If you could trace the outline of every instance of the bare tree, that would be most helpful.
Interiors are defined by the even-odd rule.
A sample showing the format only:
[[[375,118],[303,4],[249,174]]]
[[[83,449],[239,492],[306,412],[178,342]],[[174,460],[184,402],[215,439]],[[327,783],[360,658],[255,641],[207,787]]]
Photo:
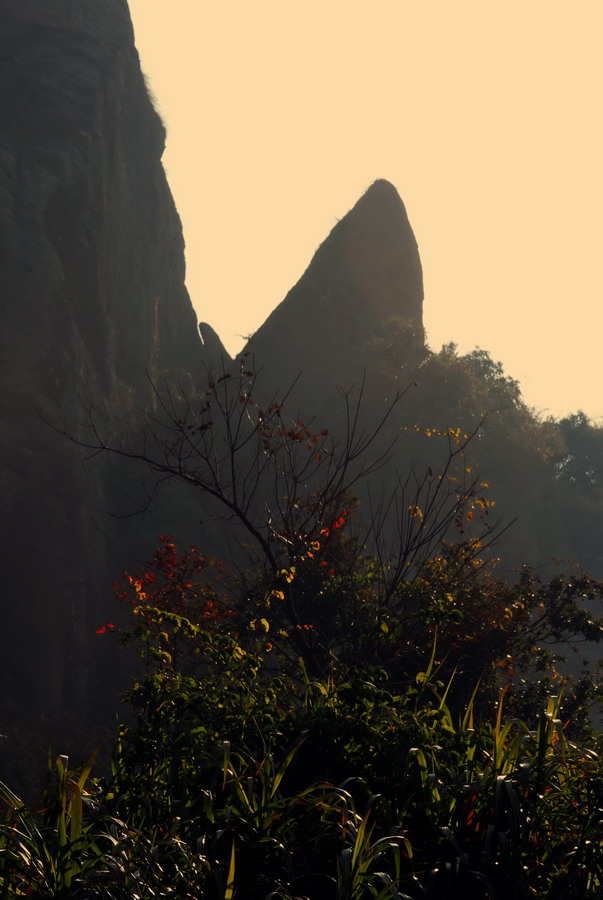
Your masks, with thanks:
[[[441,470],[396,472],[394,452],[397,440],[404,439],[393,419],[404,393],[399,393],[369,425],[364,404],[364,383],[340,396],[343,412],[338,435],[314,421],[291,415],[287,409],[289,393],[262,398],[259,378],[245,358],[235,376],[224,367],[219,373],[207,372],[207,386],[199,397],[185,397],[178,391],[155,389],[156,412],[147,419],[139,434],[128,440],[115,441],[104,432],[88,410],[88,437],[77,441],[93,454],[109,453],[142,463],[153,474],[153,493],[167,481],[179,481],[198,494],[204,520],[222,531],[221,554],[239,567],[239,594],[244,593],[249,616],[271,587],[282,601],[282,622],[299,629],[305,655],[317,637],[304,631],[310,618],[329,615],[317,565],[309,562],[337,538],[338,570],[340,589],[349,591],[361,556],[372,555],[371,581],[377,607],[397,615],[400,585],[415,578],[444,537],[453,533],[466,542],[467,552],[476,556],[493,539],[498,527],[480,520],[476,535],[469,535],[470,506],[484,502],[479,496],[479,478],[466,478],[465,451],[473,436],[451,429],[444,433],[445,449]],[[333,612],[333,636],[339,619]],[[286,576],[296,569],[295,579]]]

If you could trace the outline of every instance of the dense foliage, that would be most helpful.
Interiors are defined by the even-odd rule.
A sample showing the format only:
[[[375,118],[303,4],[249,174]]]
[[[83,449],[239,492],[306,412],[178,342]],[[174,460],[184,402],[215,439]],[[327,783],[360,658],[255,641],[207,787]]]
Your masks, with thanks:
[[[600,801],[603,775],[594,737],[572,723],[588,701],[588,694],[559,680],[525,706],[529,722],[518,717],[525,703],[518,680],[491,660],[469,694],[440,659],[438,625],[431,646],[416,648],[414,676],[406,669],[404,684],[382,669],[334,664],[327,678],[311,679],[301,658],[297,672],[281,669],[258,635],[255,650],[220,630],[209,632],[173,612],[137,606],[138,634],[147,659],[157,660],[129,697],[138,715],[135,726],[121,729],[110,779],[90,781],[90,765],[69,773],[65,759],[57,758],[53,781],[41,810],[29,810],[5,787],[1,792],[7,811],[2,834],[0,869],[5,896],[102,897],[313,898],[598,897],[603,885]],[[168,662],[168,647],[185,641],[196,658],[197,674]]]
[[[603,771],[592,710],[600,692],[596,671],[564,674],[562,653],[602,639],[603,623],[592,611],[601,600],[603,585],[583,575],[542,579],[527,569],[507,582],[488,555],[498,530],[487,485],[474,475],[467,453],[472,435],[448,424],[416,425],[404,434],[434,437],[445,452],[421,474],[412,469],[386,498],[368,495],[363,483],[389,459],[378,440],[388,416],[364,430],[356,407],[347,405],[347,433],[340,443],[326,430],[287,416],[282,403],[255,401],[253,373],[244,372],[233,386],[225,374],[211,383],[200,407],[172,418],[147,461],[162,476],[180,478],[207,499],[214,514],[222,512],[238,552],[213,558],[164,534],[149,565],[125,576],[116,593],[133,614],[120,638],[141,655],[141,674],[128,695],[132,720],[119,728],[109,776],[93,778],[92,761],[71,771],[64,756],[51,763],[46,795],[39,807],[26,807],[7,786],[0,786],[5,815],[0,835],[0,895],[6,897],[207,898],[211,900],[342,900],[600,897],[603,892]],[[567,423],[572,454],[554,458],[557,478],[590,478],[586,439],[579,421]],[[520,412],[514,386],[479,352],[468,361],[483,386],[490,378]],[[99,641],[115,640],[118,630],[110,622],[98,627]],[[444,356],[430,365],[455,368]]]

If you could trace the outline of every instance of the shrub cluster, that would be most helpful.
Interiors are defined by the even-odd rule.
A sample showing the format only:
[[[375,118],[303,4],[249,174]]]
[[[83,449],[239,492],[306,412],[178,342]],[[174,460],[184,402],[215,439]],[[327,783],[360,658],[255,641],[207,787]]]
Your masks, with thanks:
[[[163,477],[180,477],[223,513],[249,564],[227,565],[165,535],[148,567],[126,577],[117,594],[132,607],[132,625],[120,637],[141,654],[141,675],[128,694],[134,724],[118,729],[110,777],[93,777],[93,760],[72,770],[64,756],[54,762],[42,804],[29,808],[6,785],[0,785],[3,819],[0,831],[0,897],[206,898],[210,900],[512,900],[597,898],[603,895],[603,772],[591,709],[601,692],[594,673],[564,676],[559,648],[602,639],[603,623],[588,612],[603,596],[603,585],[583,576],[542,581],[526,570],[511,584],[484,560],[496,529],[488,521],[491,504],[463,454],[471,436],[449,427],[440,433],[448,452],[440,471],[399,479],[391,497],[367,501],[371,520],[364,526],[351,490],[376,469],[365,457],[379,435],[380,423],[367,432],[358,426],[358,410],[347,408],[347,436],[342,444],[299,420],[289,420],[276,400],[262,406],[253,400],[253,373],[244,370],[233,391],[227,372],[211,383],[200,410],[173,418],[147,462]],[[99,640],[114,640],[118,630],[109,623],[98,628]]]
[[[603,888],[603,773],[587,712],[596,691],[595,681],[572,682],[559,676],[545,642],[583,633],[597,639],[602,627],[579,608],[578,598],[597,596],[601,587],[585,579],[540,585],[526,575],[512,588],[494,577],[461,547],[446,547],[392,603],[399,616],[385,615],[381,596],[372,593],[371,560],[360,556],[350,572],[348,539],[341,524],[267,589],[257,586],[255,602],[266,615],[250,617],[249,597],[228,609],[205,578],[212,565],[192,548],[183,553],[165,538],[150,568],[127,580],[120,593],[133,595],[133,625],[127,637],[139,647],[147,668],[128,696],[137,718],[134,726],[120,728],[109,779],[92,779],[92,761],[74,770],[59,756],[42,808],[28,808],[4,785],[0,790],[6,813],[0,839],[0,896],[143,898],[160,897],[307,900],[383,898],[508,898],[599,897]],[[310,579],[306,569],[327,570],[321,583],[331,602],[339,601],[338,634],[327,629],[332,654],[327,661],[318,621],[303,636],[313,635],[306,654],[282,605],[282,589]],[[530,669],[549,667],[537,677]]]

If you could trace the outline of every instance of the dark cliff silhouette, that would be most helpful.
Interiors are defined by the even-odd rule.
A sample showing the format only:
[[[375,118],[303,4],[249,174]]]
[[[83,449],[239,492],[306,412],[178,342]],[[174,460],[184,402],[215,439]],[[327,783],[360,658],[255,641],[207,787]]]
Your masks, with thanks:
[[[128,525],[111,518],[117,493],[127,493],[132,473],[118,472],[108,459],[85,462],[79,449],[58,432],[65,427],[76,438],[89,407],[99,422],[112,422],[113,434],[130,427],[157,403],[152,382],[190,383],[203,355],[195,318],[184,284],[184,259],[181,226],[160,164],[166,132],[150,101],[140,69],[127,3],[122,0],[46,0],[6,0],[0,7],[0,293],[2,324],[0,331],[0,505],[0,585],[4,642],[0,666],[0,693],[4,702],[28,715],[43,713],[49,720],[68,707],[93,720],[97,704],[117,681],[108,645],[100,646],[94,630],[114,615],[111,585],[129,558]],[[144,531],[156,534],[160,525],[130,526],[140,549],[145,546]]]

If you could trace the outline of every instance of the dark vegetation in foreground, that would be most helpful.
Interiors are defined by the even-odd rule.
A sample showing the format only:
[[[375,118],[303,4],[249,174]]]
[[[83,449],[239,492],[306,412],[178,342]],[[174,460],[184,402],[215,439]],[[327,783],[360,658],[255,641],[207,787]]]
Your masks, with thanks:
[[[109,775],[94,777],[93,760],[72,770],[65,756],[52,761],[43,802],[25,806],[7,786],[0,786],[5,815],[0,838],[0,897],[210,898],[214,900],[368,900],[372,898],[596,898],[603,894],[603,770],[591,712],[601,694],[597,673],[564,676],[560,650],[601,640],[603,623],[590,612],[603,596],[603,585],[584,575],[540,579],[527,569],[509,583],[488,560],[500,529],[486,488],[468,460],[472,436],[458,428],[431,428],[442,450],[440,467],[404,474],[386,496],[372,496],[366,483],[388,463],[388,445],[381,440],[396,403],[368,428],[360,427],[359,406],[346,397],[341,440],[287,415],[281,402],[256,403],[254,375],[244,372],[237,383],[224,375],[211,382],[203,402],[177,415],[165,404],[167,422],[139,446],[110,448],[148,463],[159,478],[180,479],[201,495],[231,543],[228,564],[164,535],[150,564],[125,578],[117,590],[133,617],[120,636],[141,653],[141,675],[128,694],[132,725],[119,728]],[[114,640],[112,623],[99,626],[99,640]],[[92,433],[91,447],[109,450],[100,435]]]

